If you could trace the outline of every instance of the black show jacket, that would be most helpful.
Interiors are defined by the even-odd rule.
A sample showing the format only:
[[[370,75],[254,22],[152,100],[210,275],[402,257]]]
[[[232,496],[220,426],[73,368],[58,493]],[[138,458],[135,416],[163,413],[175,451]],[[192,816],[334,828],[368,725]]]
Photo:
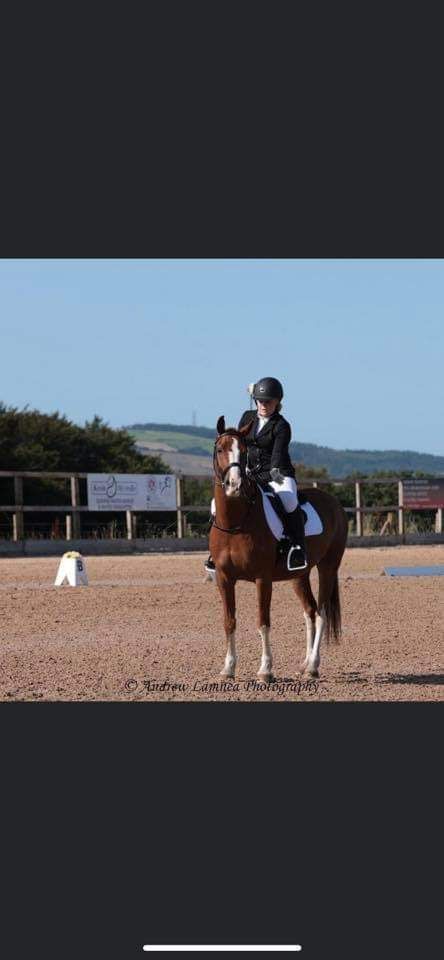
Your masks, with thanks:
[[[280,413],[276,412],[272,415],[258,434],[259,422],[257,413],[252,410],[248,410],[243,413],[238,425],[239,429],[252,420],[255,421],[246,438],[248,450],[248,465],[250,469],[259,468],[256,475],[259,480],[270,482],[270,470],[277,467],[284,476],[295,477],[295,471],[290,458],[288,448],[291,438],[291,426]]]

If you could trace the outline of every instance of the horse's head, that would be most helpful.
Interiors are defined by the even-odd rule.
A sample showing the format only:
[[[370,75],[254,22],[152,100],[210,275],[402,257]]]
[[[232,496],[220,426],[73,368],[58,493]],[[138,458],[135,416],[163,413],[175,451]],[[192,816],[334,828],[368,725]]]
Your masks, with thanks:
[[[214,446],[213,463],[216,479],[224,489],[226,495],[232,497],[239,497],[242,492],[242,483],[247,481],[246,467],[247,459],[247,447],[245,439],[252,426],[253,420],[239,430],[233,427],[226,428],[225,420],[222,415],[218,420],[216,429],[218,435]]]

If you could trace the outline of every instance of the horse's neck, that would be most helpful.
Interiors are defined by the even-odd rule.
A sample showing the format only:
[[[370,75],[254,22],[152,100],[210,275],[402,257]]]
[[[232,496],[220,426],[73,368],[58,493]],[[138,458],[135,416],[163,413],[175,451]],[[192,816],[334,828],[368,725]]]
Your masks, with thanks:
[[[227,527],[239,525],[246,513],[249,507],[249,503],[242,497],[239,498],[227,497],[219,484],[215,484],[214,494],[216,509],[216,515],[217,523],[221,526]]]

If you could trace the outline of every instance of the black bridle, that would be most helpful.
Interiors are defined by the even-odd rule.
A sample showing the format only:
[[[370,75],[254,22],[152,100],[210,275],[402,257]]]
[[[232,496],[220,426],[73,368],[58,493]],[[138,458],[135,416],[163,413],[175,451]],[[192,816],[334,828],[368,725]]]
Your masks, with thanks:
[[[212,524],[219,530],[232,534],[237,533],[242,531],[246,520],[256,500],[256,483],[246,474],[247,456],[247,449],[243,435],[238,430],[227,430],[220,434],[215,441],[213,453],[213,466],[215,477],[215,482],[225,489],[225,478],[230,469],[234,467],[239,467],[241,474],[240,494],[249,504],[248,509],[241,525],[230,528],[224,528],[218,525],[215,518]],[[241,443],[240,461],[230,462],[222,471],[217,461],[218,445],[219,440],[225,436],[236,437]]]

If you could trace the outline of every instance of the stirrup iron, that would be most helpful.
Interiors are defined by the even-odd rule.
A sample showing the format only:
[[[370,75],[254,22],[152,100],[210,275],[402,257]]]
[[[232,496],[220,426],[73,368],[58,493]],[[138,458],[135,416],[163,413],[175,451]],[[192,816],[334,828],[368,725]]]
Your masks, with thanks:
[[[301,560],[304,556],[304,552],[300,546],[293,544],[290,548],[287,555],[287,560],[286,562],[288,571],[290,572],[298,570],[306,569],[308,565],[306,557],[305,558],[305,562],[302,563]]]

